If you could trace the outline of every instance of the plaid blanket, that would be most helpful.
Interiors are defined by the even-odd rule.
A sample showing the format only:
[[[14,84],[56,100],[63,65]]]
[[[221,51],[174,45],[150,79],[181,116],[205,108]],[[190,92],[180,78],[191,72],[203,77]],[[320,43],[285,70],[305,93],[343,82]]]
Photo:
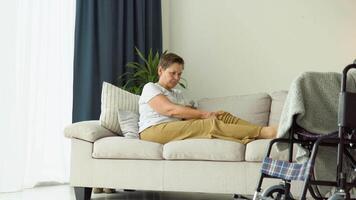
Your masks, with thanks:
[[[272,160],[271,158],[267,157],[263,160],[261,171],[264,174],[283,179],[288,180],[304,180],[307,176],[306,172],[310,169],[310,165],[308,163],[310,162],[305,162],[302,164],[279,160]]]

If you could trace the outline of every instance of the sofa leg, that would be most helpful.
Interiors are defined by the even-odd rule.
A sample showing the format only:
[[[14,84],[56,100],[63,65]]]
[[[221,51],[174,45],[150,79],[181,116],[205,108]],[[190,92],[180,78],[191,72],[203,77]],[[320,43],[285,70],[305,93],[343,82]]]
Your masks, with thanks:
[[[84,187],[74,187],[75,194],[76,200],[90,200],[91,198],[92,188]]]
[[[233,198],[236,200],[247,200],[250,199],[242,195],[238,194],[234,194]]]
[[[123,189],[124,192],[135,192],[137,190],[129,189]]]

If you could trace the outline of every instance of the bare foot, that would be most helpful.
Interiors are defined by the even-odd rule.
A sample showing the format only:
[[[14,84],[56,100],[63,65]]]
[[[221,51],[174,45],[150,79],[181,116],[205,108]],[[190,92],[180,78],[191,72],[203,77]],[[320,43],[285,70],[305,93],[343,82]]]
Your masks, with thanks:
[[[261,130],[260,135],[257,137],[260,139],[271,139],[276,138],[277,132],[277,127],[275,126],[266,126],[268,127],[263,127]]]

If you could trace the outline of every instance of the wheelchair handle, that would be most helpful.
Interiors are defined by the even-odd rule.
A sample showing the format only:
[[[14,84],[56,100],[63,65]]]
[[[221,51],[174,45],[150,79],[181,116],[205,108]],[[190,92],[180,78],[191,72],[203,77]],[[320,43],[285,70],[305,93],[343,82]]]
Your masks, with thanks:
[[[346,92],[346,87],[347,73],[349,70],[353,68],[356,69],[356,59],[353,64],[350,64],[344,68],[342,75],[341,90],[341,92]]]

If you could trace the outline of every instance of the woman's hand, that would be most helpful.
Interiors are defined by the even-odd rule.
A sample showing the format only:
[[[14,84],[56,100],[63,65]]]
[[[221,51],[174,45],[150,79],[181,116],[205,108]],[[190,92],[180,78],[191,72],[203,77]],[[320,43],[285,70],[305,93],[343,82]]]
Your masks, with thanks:
[[[203,117],[201,118],[205,119],[212,118],[214,119],[217,118],[218,114],[217,112],[208,112],[204,111],[203,113]]]
[[[224,111],[218,111],[214,112],[204,112],[203,117],[203,119],[214,118],[214,119],[218,117],[220,115],[224,113]]]
[[[214,118],[215,116],[214,112],[209,112],[203,111],[202,118],[203,119]]]

